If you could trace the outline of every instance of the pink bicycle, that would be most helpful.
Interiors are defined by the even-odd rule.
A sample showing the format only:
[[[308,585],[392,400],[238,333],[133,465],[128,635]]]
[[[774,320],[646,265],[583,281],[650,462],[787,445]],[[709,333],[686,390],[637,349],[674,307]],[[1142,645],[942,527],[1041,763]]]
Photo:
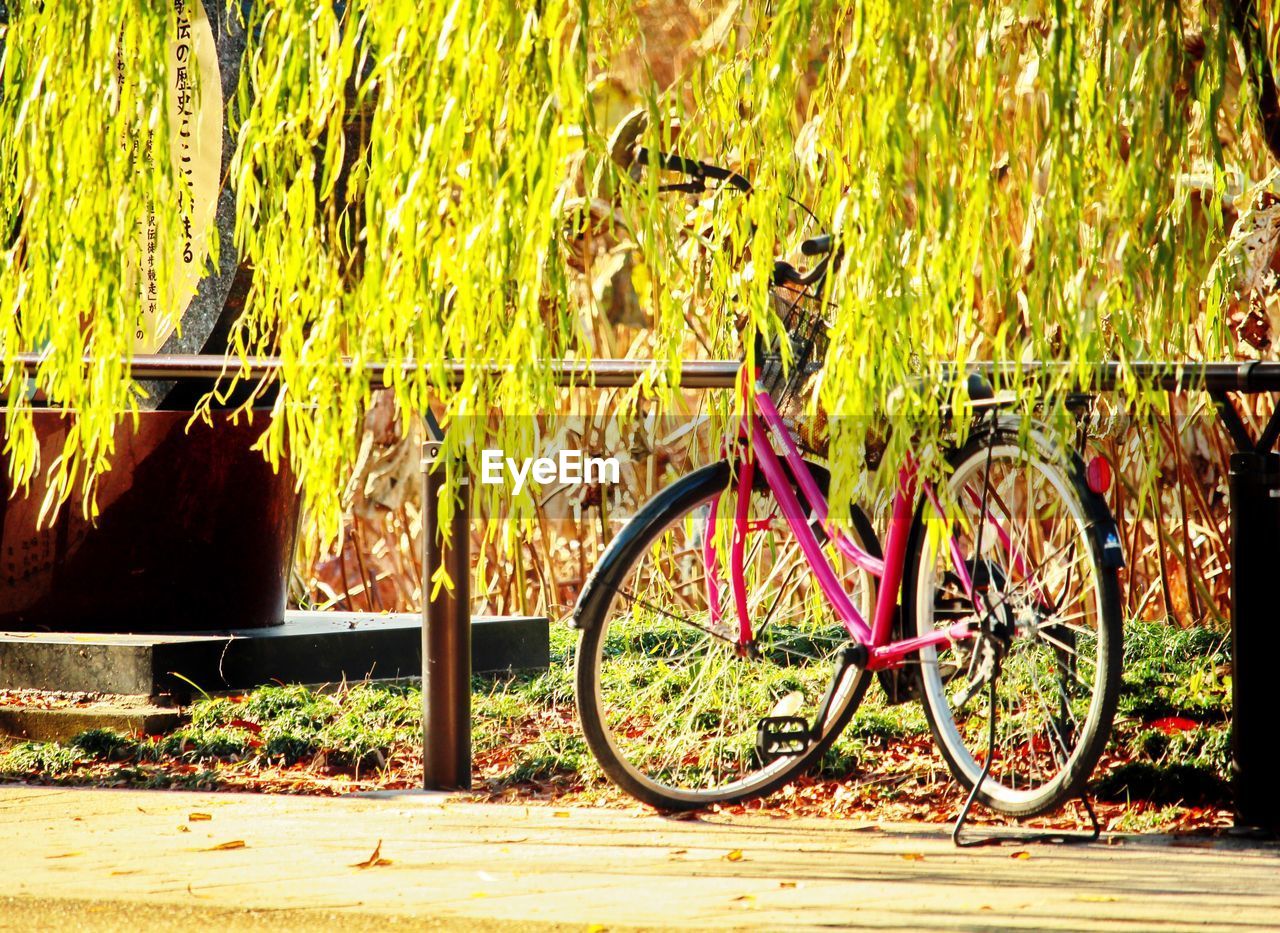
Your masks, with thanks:
[[[1081,793],[1109,737],[1121,672],[1122,632],[1117,570],[1122,563],[1115,526],[1095,470],[1088,474],[1080,457],[1000,411],[987,384],[971,377],[970,393],[981,414],[965,442],[951,453],[951,474],[939,488],[918,478],[913,461],[900,466],[882,550],[868,518],[857,508],[840,528],[828,521],[829,471],[803,455],[793,426],[781,414],[826,355],[826,326],[816,292],[834,253],[829,236],[805,241],[803,253],[824,256],[807,276],[783,261],[775,265],[775,283],[790,289],[784,322],[795,354],[785,377],[776,351],[740,383],[748,403],[737,436],[721,461],[683,477],[650,500],[612,541],[578,599],[572,622],[581,632],[576,671],[577,706],[588,745],[607,776],[636,798],[662,810],[686,810],[768,794],[817,764],[851,719],[875,675],[919,697],[940,752],[971,798],[1012,817],[1038,815]],[[739,176],[700,162],[660,155],[662,168],[738,185]]]

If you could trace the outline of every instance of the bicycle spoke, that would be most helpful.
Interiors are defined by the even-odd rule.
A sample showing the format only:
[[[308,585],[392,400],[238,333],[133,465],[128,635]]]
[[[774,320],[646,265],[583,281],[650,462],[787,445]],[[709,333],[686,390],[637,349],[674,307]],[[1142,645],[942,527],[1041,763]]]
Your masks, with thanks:
[[[990,753],[984,799],[1012,812],[1038,812],[1063,793],[1067,765],[1086,736],[1097,736],[1095,697],[1103,687],[1102,664],[1111,662],[1099,633],[1100,575],[1084,511],[1066,473],[1029,454],[1011,440],[994,454],[977,444],[956,469],[948,487],[960,509],[951,546],[930,538],[916,585],[916,612],[926,609],[926,619],[917,620],[918,635],[968,620],[976,631],[966,655],[959,645],[921,651],[926,708],[951,766],[969,782],[976,781]],[[966,571],[977,588],[971,598],[958,584]],[[994,703],[987,699],[990,671],[998,671]],[[997,656],[989,665],[982,656],[993,649]],[[988,734],[994,728],[994,745],[988,753]]]
[[[761,757],[757,752],[757,731],[784,698],[799,718],[814,724],[835,670],[835,658],[849,637],[822,592],[788,524],[780,520],[772,495],[754,493],[740,566],[747,597],[745,609],[753,640],[749,650],[738,650],[739,608],[730,583],[734,562],[730,553],[708,561],[703,543],[710,531],[694,506],[691,520],[679,519],[649,545],[616,592],[599,653],[598,705],[610,736],[609,753],[632,774],[658,788],[689,795],[737,793],[790,768],[794,756]],[[870,592],[870,577],[856,567],[842,575],[853,595]],[[849,706],[855,696],[850,686],[837,685],[840,699],[832,715]],[[733,511],[733,489],[723,495],[720,509]],[[717,594],[720,616],[712,625],[711,594]],[[856,669],[844,676],[860,677]]]

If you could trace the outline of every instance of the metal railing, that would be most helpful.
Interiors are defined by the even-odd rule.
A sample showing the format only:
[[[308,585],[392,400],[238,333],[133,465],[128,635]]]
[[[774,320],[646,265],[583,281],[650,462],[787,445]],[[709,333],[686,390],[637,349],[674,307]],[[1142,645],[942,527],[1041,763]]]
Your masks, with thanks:
[[[1280,407],[1255,439],[1230,401],[1231,394],[1280,393],[1280,362],[1141,362],[1121,366],[1115,363],[1095,364],[1088,389],[1108,392],[1125,380],[1168,391],[1208,391],[1235,447],[1229,465],[1232,584],[1231,614],[1232,664],[1232,790],[1239,823],[1280,831],[1280,797],[1271,792],[1280,769],[1280,743],[1273,740],[1274,700],[1269,690],[1275,673],[1270,641],[1275,631],[1276,599],[1273,583],[1280,561],[1280,454],[1274,450],[1280,435]],[[424,469],[423,635],[424,787],[436,789],[470,787],[470,531],[466,495],[461,497],[446,535],[436,525],[436,504],[442,489],[443,471]],[[278,378],[285,368],[278,358],[256,358],[243,362],[218,356],[137,355],[129,364],[132,377],[147,380],[223,380],[237,375],[250,380]],[[644,360],[549,363],[561,386],[628,387],[666,367]],[[742,365],[736,361],[685,362],[681,368],[682,386],[692,389],[732,388]],[[979,364],[975,368],[994,380],[1079,369],[1071,364]],[[431,598],[430,580],[442,566],[455,583]],[[433,364],[454,381],[475,364]],[[43,362],[39,354],[17,357],[18,364],[31,373]],[[387,364],[362,364],[376,383],[389,371]],[[427,442],[423,464],[433,464],[438,443]],[[481,364],[496,373],[511,367]],[[408,362],[398,368],[406,373],[418,367]],[[358,364],[345,362],[335,365],[351,370]]]

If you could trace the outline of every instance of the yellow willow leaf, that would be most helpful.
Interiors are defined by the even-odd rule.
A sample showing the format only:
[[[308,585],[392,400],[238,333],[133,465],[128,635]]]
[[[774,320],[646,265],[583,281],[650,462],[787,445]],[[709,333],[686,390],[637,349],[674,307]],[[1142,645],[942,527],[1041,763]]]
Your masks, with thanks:
[[[1238,132],[1223,145],[1216,129],[1251,122],[1248,95],[1223,94],[1239,80],[1225,16],[1151,0],[1000,3],[895,4],[884,0],[738,0],[711,5],[674,33],[649,8],[618,0],[518,4],[505,0],[350,0],[341,6],[304,0],[205,1],[209,18],[236,24],[247,37],[238,86],[220,89],[231,107],[225,182],[237,200],[234,238],[208,247],[234,251],[252,275],[227,341],[234,357],[281,356],[284,377],[258,447],[276,464],[288,462],[309,502],[310,541],[335,539],[371,393],[368,373],[343,369],[344,359],[435,366],[433,373],[386,379],[401,412],[437,411],[446,426],[516,447],[528,421],[562,402],[547,360],[600,358],[621,348],[659,358],[653,377],[613,400],[622,413],[675,407],[680,359],[751,355],[755,336],[792,360],[769,284],[773,260],[798,256],[799,240],[827,228],[844,246],[818,301],[830,347],[807,410],[828,412],[833,450],[862,451],[903,383],[885,458],[914,450],[926,474],[945,472],[948,413],[963,378],[945,363],[1055,359],[1075,364],[1037,392],[1061,398],[1100,360],[1231,356],[1236,346],[1228,322],[1233,264],[1212,262],[1225,238],[1221,217],[1179,187],[1180,174],[1263,178],[1267,157],[1258,133]],[[57,3],[7,0],[0,87],[0,348],[10,473],[22,483],[34,475],[40,450],[22,413],[32,390],[80,415],[62,450],[47,451],[51,510],[107,467],[119,414],[138,404],[125,370],[144,306],[139,231],[152,229],[161,255],[184,248],[183,182],[164,145],[141,159],[149,134],[167,137],[168,56],[177,35],[176,5],[133,0]],[[631,281],[636,307],[613,323],[582,307],[593,266],[580,260],[566,204],[600,198],[633,247]],[[645,111],[634,139],[646,148],[706,159],[753,178],[754,191],[662,192],[679,177],[612,161],[608,144],[626,102]],[[833,458],[834,488],[854,495],[861,456]],[[24,351],[49,354],[32,383],[10,363]],[[453,386],[438,363],[462,355],[477,363]],[[449,453],[476,468],[480,445],[452,440]],[[1139,409],[1154,397],[1125,379],[1121,395]],[[726,424],[738,402],[730,396],[706,402]],[[1056,409],[1038,413],[1066,438],[1070,419]],[[135,51],[123,78],[117,69],[119,43]],[[533,514],[528,497],[503,506],[519,517]]]

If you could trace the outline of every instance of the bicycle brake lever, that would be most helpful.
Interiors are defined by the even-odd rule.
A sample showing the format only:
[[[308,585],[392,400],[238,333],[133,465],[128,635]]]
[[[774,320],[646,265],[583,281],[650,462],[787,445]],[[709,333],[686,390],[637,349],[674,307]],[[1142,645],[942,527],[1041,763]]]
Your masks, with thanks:
[[[807,284],[803,275],[791,264],[783,260],[775,260],[772,275],[772,282],[773,286],[790,285],[803,286]]]

